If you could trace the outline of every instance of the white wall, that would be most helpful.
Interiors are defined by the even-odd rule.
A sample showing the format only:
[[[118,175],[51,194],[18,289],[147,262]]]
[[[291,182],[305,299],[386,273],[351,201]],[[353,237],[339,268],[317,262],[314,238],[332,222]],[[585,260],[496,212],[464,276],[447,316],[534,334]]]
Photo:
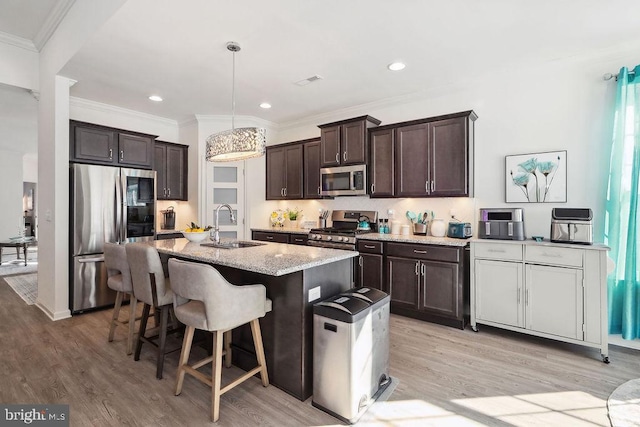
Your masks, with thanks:
[[[602,241],[604,193],[606,186],[606,167],[608,163],[613,98],[615,93],[615,81],[603,81],[603,74],[609,72],[615,73],[622,66],[634,66],[638,60],[637,51],[599,53],[586,57],[542,64],[527,69],[507,70],[501,73],[477,78],[470,76],[469,82],[462,82],[459,86],[439,89],[426,98],[404,99],[397,102],[378,102],[283,126],[278,132],[278,143],[319,136],[317,124],[369,114],[387,124],[473,109],[479,117],[475,124],[475,199],[466,201],[457,199],[410,199],[360,200],[365,198],[341,198],[326,202],[283,202],[257,203],[268,208],[261,212],[254,226],[265,226],[271,208],[297,205],[315,214],[318,207],[357,209],[366,206],[379,211],[382,217],[386,208],[395,208],[402,216],[409,206],[423,206],[435,210],[437,216],[446,217],[452,205],[461,219],[473,222],[475,231],[477,210],[482,207],[524,207],[526,234],[549,236],[551,207],[588,207],[594,210],[596,240]],[[505,176],[504,155],[567,150],[567,203],[541,203],[521,204],[505,203]]]
[[[6,43],[0,41],[0,71],[0,83],[33,90],[38,90],[39,86],[38,67],[39,60],[38,53],[35,51],[16,46]]]
[[[0,200],[2,200],[2,209],[0,209],[0,240],[8,240],[8,238],[17,236],[21,228],[23,218],[22,203],[23,186],[21,178],[23,173],[22,162],[22,153],[10,151],[0,151],[0,183]]]
[[[23,168],[22,181],[27,182],[32,182],[37,183],[38,179],[38,160],[37,153],[27,153],[22,158],[22,162]]]

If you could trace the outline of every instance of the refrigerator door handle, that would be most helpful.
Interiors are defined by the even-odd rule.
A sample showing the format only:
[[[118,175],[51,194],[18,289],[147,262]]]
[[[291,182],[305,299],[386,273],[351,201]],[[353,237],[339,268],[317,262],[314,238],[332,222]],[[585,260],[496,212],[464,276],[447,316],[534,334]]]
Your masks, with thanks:
[[[104,256],[99,256],[90,258],[88,257],[78,258],[78,262],[81,263],[87,263],[104,262]]]
[[[120,206],[121,212],[119,219],[121,231],[120,236],[120,242],[123,243],[127,242],[127,213],[126,188],[126,176],[121,170],[120,184],[120,188],[118,192],[121,202]]]
[[[121,187],[120,183],[120,179],[118,178],[115,183],[115,216],[116,243],[123,243],[122,234],[122,210],[123,212],[122,205],[122,192],[120,188]]]

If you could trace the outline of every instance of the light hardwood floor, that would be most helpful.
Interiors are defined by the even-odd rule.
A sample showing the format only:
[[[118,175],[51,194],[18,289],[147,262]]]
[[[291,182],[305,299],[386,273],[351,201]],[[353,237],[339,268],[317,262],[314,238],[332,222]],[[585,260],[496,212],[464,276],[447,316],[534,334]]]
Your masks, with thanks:
[[[377,402],[359,424],[368,426],[527,425],[608,425],[605,400],[617,386],[640,375],[640,351],[610,346],[611,365],[601,363],[598,349],[575,346],[484,327],[478,334],[391,315],[391,375],[400,381],[387,402]],[[179,351],[167,356],[163,380],[155,379],[155,354],[149,346],[143,346],[141,360],[136,362],[125,354],[126,335],[124,330],[117,330],[114,342],[107,343],[110,309],[52,323],[36,306],[27,306],[0,278],[0,403],[70,403],[71,426],[190,426],[209,425],[210,389],[187,376],[181,396],[174,396],[174,381]],[[334,418],[312,407],[310,401],[301,402],[271,385],[265,389],[255,377],[222,396],[219,426],[321,426],[342,424]],[[237,368],[231,368],[222,379],[237,376]]]

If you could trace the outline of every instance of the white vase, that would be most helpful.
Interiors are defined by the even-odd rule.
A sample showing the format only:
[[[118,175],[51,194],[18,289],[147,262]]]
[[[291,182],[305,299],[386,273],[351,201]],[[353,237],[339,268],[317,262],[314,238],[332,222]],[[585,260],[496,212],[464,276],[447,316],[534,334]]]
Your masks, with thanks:
[[[446,232],[446,228],[445,223],[443,219],[436,219],[432,220],[430,225],[431,235],[435,237],[444,237]]]
[[[290,228],[298,228],[298,221],[297,219],[295,220],[289,220],[289,224]]]

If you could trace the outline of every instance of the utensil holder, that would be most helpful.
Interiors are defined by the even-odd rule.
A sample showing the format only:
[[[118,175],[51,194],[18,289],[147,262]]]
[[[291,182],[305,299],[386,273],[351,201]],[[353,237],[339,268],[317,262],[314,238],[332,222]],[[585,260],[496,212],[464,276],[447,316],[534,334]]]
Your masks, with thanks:
[[[427,225],[429,224],[417,223],[413,223],[413,234],[416,235],[426,235],[427,233]]]
[[[318,227],[321,228],[326,228],[326,219],[324,218],[319,218],[318,223]]]

